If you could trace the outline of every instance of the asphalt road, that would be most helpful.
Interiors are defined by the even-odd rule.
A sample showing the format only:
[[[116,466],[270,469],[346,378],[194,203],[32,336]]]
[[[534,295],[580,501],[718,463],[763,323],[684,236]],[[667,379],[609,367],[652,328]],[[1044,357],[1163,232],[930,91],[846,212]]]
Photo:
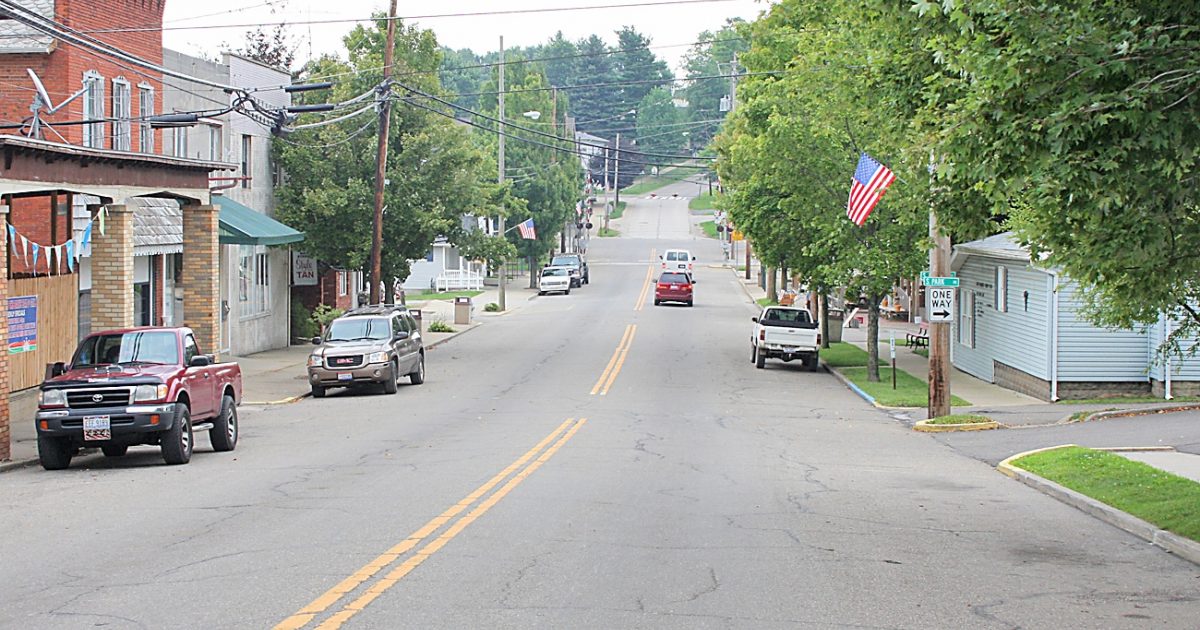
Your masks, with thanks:
[[[189,466],[164,467],[155,449],[141,448],[124,458],[81,457],[69,471],[52,473],[30,468],[0,475],[0,628],[258,628],[287,627],[404,628],[1016,628],[1195,628],[1200,608],[1200,569],[994,472],[994,468],[880,413],[826,375],[775,362],[758,371],[749,361],[750,305],[730,270],[711,267],[721,257],[717,243],[688,235],[685,204],[631,199],[627,218],[648,222],[618,239],[591,239],[591,284],[564,296],[544,296],[430,352],[426,385],[403,387],[396,396],[343,394],[281,407],[242,410],[243,433],[237,452],[216,455],[201,446]],[[696,307],[654,306],[646,292],[656,251],[687,246],[698,256]]]

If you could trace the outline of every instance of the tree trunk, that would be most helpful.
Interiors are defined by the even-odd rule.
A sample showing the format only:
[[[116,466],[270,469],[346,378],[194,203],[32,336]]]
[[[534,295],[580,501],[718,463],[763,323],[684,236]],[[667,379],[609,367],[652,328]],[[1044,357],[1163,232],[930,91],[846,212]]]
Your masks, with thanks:
[[[824,291],[820,291],[818,299],[821,337],[821,347],[827,350],[830,346],[830,326],[828,310],[828,297]]]
[[[529,276],[529,289],[537,289],[537,276],[534,269],[536,261],[534,255],[528,256]]]
[[[868,363],[868,382],[880,382],[878,345],[879,333],[879,304],[883,297],[881,293],[868,294],[868,322],[867,339]]]
[[[775,267],[766,267],[766,291],[768,297],[772,303],[778,303],[777,282],[776,277],[777,275]]]

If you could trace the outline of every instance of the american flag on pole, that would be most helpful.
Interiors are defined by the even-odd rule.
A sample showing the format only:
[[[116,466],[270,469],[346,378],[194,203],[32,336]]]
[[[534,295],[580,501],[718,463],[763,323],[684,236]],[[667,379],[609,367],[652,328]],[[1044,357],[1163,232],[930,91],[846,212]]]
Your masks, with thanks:
[[[530,218],[518,225],[518,231],[523,239],[532,240],[537,240],[534,222],[532,218]]]
[[[860,157],[852,181],[848,204],[848,217],[857,225],[861,227],[868,218],[874,207],[895,178],[895,174],[885,166],[876,161],[864,152]]]

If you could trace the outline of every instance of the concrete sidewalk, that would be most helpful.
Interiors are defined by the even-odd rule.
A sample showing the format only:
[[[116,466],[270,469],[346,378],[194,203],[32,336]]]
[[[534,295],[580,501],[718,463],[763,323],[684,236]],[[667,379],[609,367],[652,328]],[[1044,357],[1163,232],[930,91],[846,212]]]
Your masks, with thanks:
[[[312,350],[312,345],[295,345],[289,347],[239,357],[235,356],[223,360],[239,362],[243,376],[243,404],[248,406],[292,403],[311,393],[306,378],[306,361]],[[474,308],[472,323],[464,325],[454,324],[454,300],[432,300],[410,304],[410,308],[420,310],[422,314],[425,347],[431,349],[488,322],[528,306],[537,291],[526,289],[527,279],[518,277],[506,287],[506,313],[487,313],[482,310],[488,302],[498,302],[498,289],[493,287],[473,299]],[[10,461],[0,463],[0,471],[37,463],[37,439],[34,421],[36,410],[37,388],[11,394],[10,404],[12,449]],[[447,333],[427,332],[429,324],[439,320],[452,327],[455,332]]]

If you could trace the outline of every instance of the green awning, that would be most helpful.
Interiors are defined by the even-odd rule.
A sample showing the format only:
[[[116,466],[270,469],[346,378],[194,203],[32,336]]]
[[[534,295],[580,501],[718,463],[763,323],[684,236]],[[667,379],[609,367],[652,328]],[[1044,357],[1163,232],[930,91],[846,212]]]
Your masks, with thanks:
[[[288,226],[222,195],[212,195],[212,200],[219,209],[219,243],[225,245],[279,245],[303,241],[304,234]]]

